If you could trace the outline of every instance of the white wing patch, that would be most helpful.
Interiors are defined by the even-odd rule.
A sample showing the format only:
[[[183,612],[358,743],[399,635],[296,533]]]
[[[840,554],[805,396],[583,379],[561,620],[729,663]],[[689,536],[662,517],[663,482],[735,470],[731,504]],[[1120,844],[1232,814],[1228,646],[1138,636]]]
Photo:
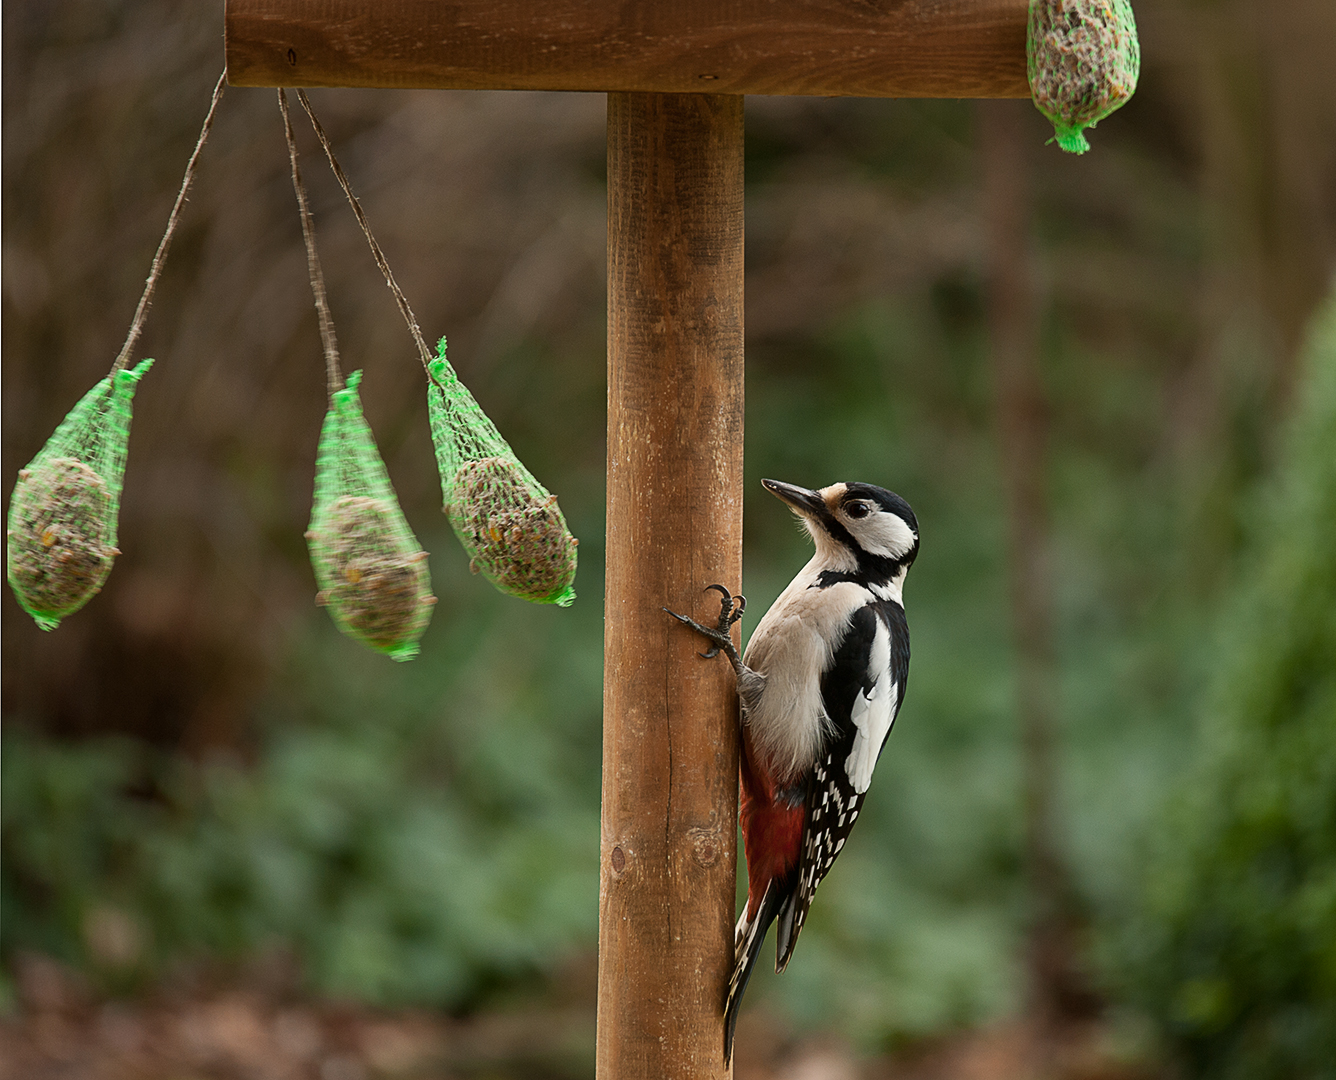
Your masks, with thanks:
[[[869,659],[869,671],[877,676],[870,690],[861,691],[854,700],[850,717],[856,731],[851,751],[845,763],[845,771],[854,790],[861,795],[867,791],[883,744],[892,725],[898,688],[890,673],[890,634],[885,624],[878,618]]]

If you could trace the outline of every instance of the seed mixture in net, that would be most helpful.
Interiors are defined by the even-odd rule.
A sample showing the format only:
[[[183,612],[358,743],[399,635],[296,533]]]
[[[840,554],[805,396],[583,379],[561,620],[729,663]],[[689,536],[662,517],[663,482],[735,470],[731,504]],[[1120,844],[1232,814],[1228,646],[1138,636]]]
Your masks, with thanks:
[[[318,586],[317,603],[328,607],[340,630],[401,662],[416,656],[436,598],[432,595],[426,555],[406,522],[363,412],[358,391],[362,374],[359,370],[343,380],[307,194],[302,178],[286,92],[279,88],[278,97],[324,355],[330,404],[318,444],[312,517],[306,536]]]
[[[576,598],[573,583],[577,566],[577,541],[570,533],[556,499],[525,468],[445,359],[445,339],[440,339],[437,358],[429,364],[429,417],[442,485],[443,507],[455,532],[470,557],[470,569],[481,573],[501,591],[529,601],[567,606]]]
[[[1027,34],[1027,70],[1034,104],[1054,125],[1056,141],[1064,151],[1081,154],[1090,148],[1083,132],[1127,102],[1135,91],[1140,69],[1140,50],[1130,0],[1030,0]]]
[[[110,572],[117,550],[118,516],[132,414],[132,399],[138,381],[153,362],[150,358],[131,370],[120,370],[97,383],[69,413],[36,457],[21,471],[12,496],[7,525],[7,574],[18,601],[43,630],[52,630],[99,591]]]
[[[317,455],[315,495],[307,542],[319,590],[317,602],[327,606],[341,630],[400,662],[416,655],[436,600],[431,591],[426,552],[421,549],[401,510],[370,429],[363,416],[358,391],[361,371],[349,375],[346,387],[334,393],[323,425]]]
[[[54,630],[63,618],[75,612],[102,588],[116,557],[119,508],[132,414],[132,400],[138,381],[154,362],[148,358],[131,370],[127,365],[142,331],[198,163],[226,85],[226,70],[215,83],[212,98],[126,337],[107,377],[95,385],[71,410],[36,457],[20,473],[12,496],[7,525],[7,576],[19,602],[43,630]]]
[[[439,340],[436,359],[432,357],[406,296],[396,281],[365,214],[304,91],[296,93],[327,156],[328,162],[352,209],[375,260],[401,312],[427,372],[430,425],[442,484],[443,508],[470,558],[470,570],[483,574],[498,590],[529,601],[567,606],[573,602],[577,540],[570,534],[556,500],[525,468],[445,359],[445,338]]]

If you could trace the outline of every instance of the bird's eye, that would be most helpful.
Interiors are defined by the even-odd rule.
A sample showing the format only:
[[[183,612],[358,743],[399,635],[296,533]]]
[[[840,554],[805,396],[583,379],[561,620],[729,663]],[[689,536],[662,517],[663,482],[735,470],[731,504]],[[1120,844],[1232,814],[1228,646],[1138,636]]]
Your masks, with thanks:
[[[867,504],[862,502],[852,502],[846,508],[846,512],[849,517],[857,519],[865,517],[870,512]]]

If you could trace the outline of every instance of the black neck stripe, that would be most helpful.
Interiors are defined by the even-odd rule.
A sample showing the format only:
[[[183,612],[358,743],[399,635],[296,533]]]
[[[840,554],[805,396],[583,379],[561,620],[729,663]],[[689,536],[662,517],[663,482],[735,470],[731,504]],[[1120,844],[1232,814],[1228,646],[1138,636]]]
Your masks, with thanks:
[[[817,513],[821,525],[830,537],[855,556],[858,568],[854,574],[835,571],[824,571],[819,575],[816,587],[826,588],[843,580],[865,585],[887,584],[902,568],[912,562],[916,548],[907,553],[905,557],[898,559],[870,554],[859,545],[852,535],[824,504]]]

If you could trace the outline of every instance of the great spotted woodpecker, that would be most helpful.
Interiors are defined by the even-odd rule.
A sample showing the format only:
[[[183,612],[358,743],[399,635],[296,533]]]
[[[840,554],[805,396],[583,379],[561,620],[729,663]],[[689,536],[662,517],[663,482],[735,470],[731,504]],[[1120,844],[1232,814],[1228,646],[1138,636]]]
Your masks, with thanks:
[[[816,553],[763,616],[741,657],[730,640],[729,627],[741,617],[745,600],[714,584],[723,597],[718,626],[710,627],[673,612],[669,613],[710,640],[709,658],[723,651],[734,667],[741,704],[740,815],[748,873],[748,900],[736,927],[734,968],[725,1003],[725,1060],[730,1061],[739,1005],[769,926],[777,920],[776,971],[786,968],[817,887],[841,851],[862,807],[877,760],[904,698],[911,653],[902,596],[903,582],[919,550],[918,523],[910,505],[889,490],[863,483],[838,483],[816,491],[765,479],[763,485],[793,509],[815,542]]]

